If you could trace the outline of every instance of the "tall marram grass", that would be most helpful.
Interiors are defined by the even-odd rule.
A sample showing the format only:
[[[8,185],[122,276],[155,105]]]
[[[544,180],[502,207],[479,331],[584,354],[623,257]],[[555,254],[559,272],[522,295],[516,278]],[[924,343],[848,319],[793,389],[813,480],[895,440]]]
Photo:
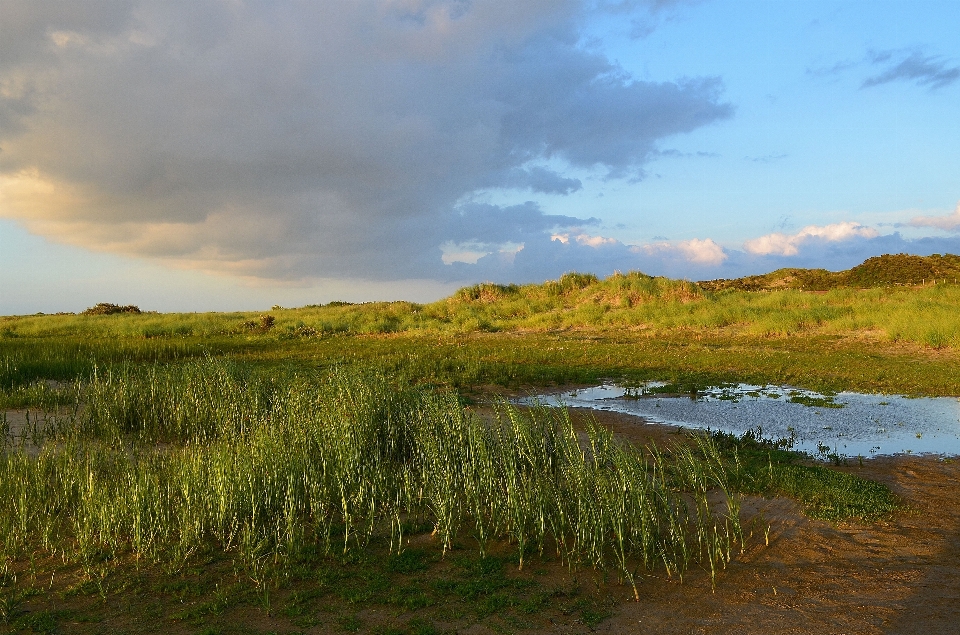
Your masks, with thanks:
[[[610,432],[594,424],[578,435],[565,411],[536,407],[525,411],[501,402],[495,416],[482,418],[464,409],[455,394],[397,385],[372,372],[336,370],[325,375],[255,375],[222,361],[203,360],[174,366],[122,367],[95,376],[80,387],[82,408],[60,422],[39,450],[10,446],[0,459],[0,548],[10,558],[38,548],[88,563],[107,554],[129,554],[163,563],[181,563],[197,550],[215,548],[229,552],[254,570],[268,563],[282,564],[306,545],[318,545],[329,553],[365,547],[374,538],[388,540],[394,551],[403,549],[405,528],[429,522],[443,553],[458,544],[474,543],[484,555],[495,544],[514,544],[520,567],[531,552],[553,552],[566,563],[613,569],[633,585],[637,569],[663,568],[673,576],[698,561],[715,573],[742,542],[737,500],[729,491],[724,463],[706,439],[700,449],[642,450],[615,440]]]

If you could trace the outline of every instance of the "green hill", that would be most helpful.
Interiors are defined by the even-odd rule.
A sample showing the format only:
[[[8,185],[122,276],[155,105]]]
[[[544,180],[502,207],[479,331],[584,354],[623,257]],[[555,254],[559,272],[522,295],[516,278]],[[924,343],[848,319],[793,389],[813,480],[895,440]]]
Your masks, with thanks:
[[[946,280],[954,283],[960,279],[960,256],[950,254],[942,255],[936,254],[926,257],[904,254],[888,254],[870,258],[861,264],[848,270],[833,272],[823,269],[809,269],[783,268],[767,274],[733,279],[718,279],[698,283],[702,289],[713,291],[732,289],[747,291],[786,289],[796,289],[810,291],[823,291],[840,288],[870,288],[890,286],[911,286],[929,284],[935,281]]]

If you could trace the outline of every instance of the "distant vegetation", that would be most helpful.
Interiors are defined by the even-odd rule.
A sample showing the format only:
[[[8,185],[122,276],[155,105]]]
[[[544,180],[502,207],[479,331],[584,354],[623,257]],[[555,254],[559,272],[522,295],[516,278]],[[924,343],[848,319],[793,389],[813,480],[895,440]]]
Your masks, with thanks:
[[[121,313],[138,314],[142,313],[138,306],[132,305],[121,306],[109,303],[99,303],[83,311],[82,315],[109,315]]]
[[[512,285],[485,283],[465,287],[448,298],[429,304],[402,302],[350,304],[341,301],[289,310],[278,306],[270,313],[143,314],[120,317],[114,313],[134,313],[136,308],[102,304],[80,315],[0,317],[0,337],[109,337],[136,338],[259,335],[299,339],[333,336],[411,333],[462,334],[485,332],[562,332],[572,330],[610,332],[640,332],[660,336],[666,333],[695,332],[704,335],[759,337],[795,337],[801,335],[856,335],[889,342],[907,342],[935,348],[960,347],[960,257],[951,255],[923,257],[900,255],[875,257],[847,271],[784,269],[762,276],[697,283],[650,276],[637,272],[617,273],[603,280],[588,274],[570,273],[542,284]]]
[[[960,279],[960,256],[948,254],[925,257],[905,254],[888,255],[869,258],[863,263],[849,270],[832,272],[822,269],[807,269],[785,268],[767,274],[733,279],[720,279],[698,283],[701,288],[713,291],[732,289],[746,291],[764,291],[784,289],[796,289],[808,291],[824,291],[843,288],[861,289],[894,286],[911,286],[940,283],[957,284]]]

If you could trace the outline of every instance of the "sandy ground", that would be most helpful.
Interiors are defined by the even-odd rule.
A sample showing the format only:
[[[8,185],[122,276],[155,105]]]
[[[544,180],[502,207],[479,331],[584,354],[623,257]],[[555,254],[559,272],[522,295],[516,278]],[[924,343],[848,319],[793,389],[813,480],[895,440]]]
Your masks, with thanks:
[[[0,443],[0,451],[6,448],[22,448],[32,455],[40,450],[34,443],[34,432],[43,430],[56,422],[56,414],[44,413],[38,410],[13,409],[0,411],[0,437],[6,432],[5,443]]]
[[[641,602],[623,602],[614,617],[595,628],[600,633],[759,633],[853,633],[960,633],[960,461],[933,457],[877,458],[847,469],[889,485],[910,507],[889,521],[872,524],[848,522],[837,525],[805,518],[791,500],[747,499],[744,512],[762,513],[772,527],[769,547],[756,535],[750,547],[719,576],[716,590],[711,593],[708,575],[694,571],[682,584],[652,577],[641,586]],[[597,411],[592,414],[622,436],[640,442],[666,442],[677,434],[672,427],[637,423],[635,417]]]

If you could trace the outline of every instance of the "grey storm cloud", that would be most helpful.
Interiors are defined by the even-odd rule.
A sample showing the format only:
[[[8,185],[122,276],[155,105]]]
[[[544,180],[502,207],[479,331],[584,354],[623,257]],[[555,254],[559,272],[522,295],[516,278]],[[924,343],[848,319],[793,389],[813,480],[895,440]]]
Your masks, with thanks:
[[[53,239],[104,251],[162,259],[184,266],[264,278],[345,277],[386,280],[410,277],[449,278],[440,247],[446,241],[520,242],[548,244],[551,229],[592,224],[596,220],[549,215],[535,205],[503,206],[463,204],[480,190],[502,188],[565,196],[583,185],[544,164],[599,171],[608,178],[638,177],[662,140],[732,116],[717,78],[697,78],[668,82],[637,81],[601,54],[577,45],[588,11],[630,9],[626,4],[564,0],[364,0],[353,2],[76,1],[0,0],[0,214]],[[664,2],[633,3],[643,10],[659,10]]]
[[[876,75],[869,77],[862,82],[861,87],[867,88],[896,81],[910,81],[922,86],[928,86],[932,89],[942,88],[960,79],[960,66],[952,66],[940,56],[928,56],[919,51],[913,51],[898,61],[899,55],[893,51],[883,51],[871,55],[871,62],[876,65],[886,65],[887,69]]]
[[[513,168],[499,175],[495,175],[490,184],[506,188],[529,189],[535,192],[550,194],[558,194],[567,195],[583,188],[580,179],[564,177],[556,172],[537,166],[527,169]]]
[[[461,205],[451,219],[446,235],[453,241],[495,245],[513,241],[522,241],[542,235],[547,231],[599,224],[599,219],[593,218],[583,219],[569,216],[544,214],[537,203],[528,202],[521,205],[509,206],[500,206],[477,203]]]

